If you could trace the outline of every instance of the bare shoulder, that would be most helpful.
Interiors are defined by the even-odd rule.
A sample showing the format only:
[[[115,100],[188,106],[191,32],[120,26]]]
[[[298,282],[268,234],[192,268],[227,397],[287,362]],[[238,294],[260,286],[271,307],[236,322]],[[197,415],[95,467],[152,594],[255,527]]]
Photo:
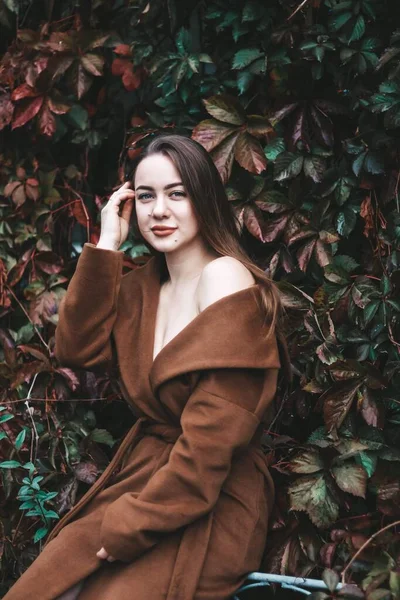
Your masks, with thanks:
[[[197,289],[197,299],[198,307],[200,312],[213,303],[224,297],[242,290],[252,285],[256,282],[252,274],[240,261],[233,257],[223,256],[212,261],[204,268],[200,277]]]

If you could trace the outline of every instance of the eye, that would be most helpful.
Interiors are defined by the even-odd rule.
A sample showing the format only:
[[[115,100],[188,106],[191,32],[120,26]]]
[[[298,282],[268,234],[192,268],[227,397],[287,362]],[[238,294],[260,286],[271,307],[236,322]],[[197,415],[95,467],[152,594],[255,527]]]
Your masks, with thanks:
[[[149,193],[143,193],[141,194],[140,194],[136,197],[140,200],[146,200],[150,198],[151,198],[151,194]]]
[[[175,191],[170,195],[174,195],[180,197],[186,197],[186,193],[182,191]]]

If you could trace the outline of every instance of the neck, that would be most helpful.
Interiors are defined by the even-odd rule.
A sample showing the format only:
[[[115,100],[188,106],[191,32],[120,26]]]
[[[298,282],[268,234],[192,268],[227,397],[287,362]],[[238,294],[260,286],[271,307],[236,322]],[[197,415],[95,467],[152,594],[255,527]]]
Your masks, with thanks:
[[[193,247],[188,247],[184,248],[180,251],[166,253],[165,258],[170,280],[169,285],[173,288],[185,286],[189,286],[198,280],[203,269],[210,261],[220,256],[215,252],[206,248],[204,244]]]

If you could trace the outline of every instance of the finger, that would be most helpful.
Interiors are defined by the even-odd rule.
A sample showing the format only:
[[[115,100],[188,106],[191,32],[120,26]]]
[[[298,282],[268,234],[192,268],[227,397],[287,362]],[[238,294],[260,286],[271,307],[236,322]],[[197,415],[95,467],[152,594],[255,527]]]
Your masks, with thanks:
[[[104,559],[106,559],[108,556],[108,554],[104,547],[102,547],[96,554],[99,558]]]
[[[122,208],[120,217],[129,223],[132,214],[133,206],[133,198],[131,199],[127,199]]]
[[[134,197],[135,193],[133,190],[127,190],[124,192],[117,192],[112,195],[109,200],[109,204],[113,206],[119,206],[122,201],[135,198]]]

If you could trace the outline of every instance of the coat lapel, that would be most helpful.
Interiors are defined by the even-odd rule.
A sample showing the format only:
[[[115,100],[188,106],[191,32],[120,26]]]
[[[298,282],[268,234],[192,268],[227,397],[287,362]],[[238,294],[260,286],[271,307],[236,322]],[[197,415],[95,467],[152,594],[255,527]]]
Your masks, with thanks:
[[[261,306],[261,296],[258,284],[229,295],[215,302],[199,314],[172,339],[166,344],[153,361],[155,322],[160,291],[160,274],[161,262],[158,256],[151,258],[145,267],[149,275],[143,278],[143,283],[147,288],[144,295],[149,299],[146,309],[146,356],[149,366],[149,380],[154,394],[162,383],[172,378],[192,371],[216,368],[280,368],[278,348],[274,336],[266,342],[265,337],[268,330],[263,321],[264,315]]]

